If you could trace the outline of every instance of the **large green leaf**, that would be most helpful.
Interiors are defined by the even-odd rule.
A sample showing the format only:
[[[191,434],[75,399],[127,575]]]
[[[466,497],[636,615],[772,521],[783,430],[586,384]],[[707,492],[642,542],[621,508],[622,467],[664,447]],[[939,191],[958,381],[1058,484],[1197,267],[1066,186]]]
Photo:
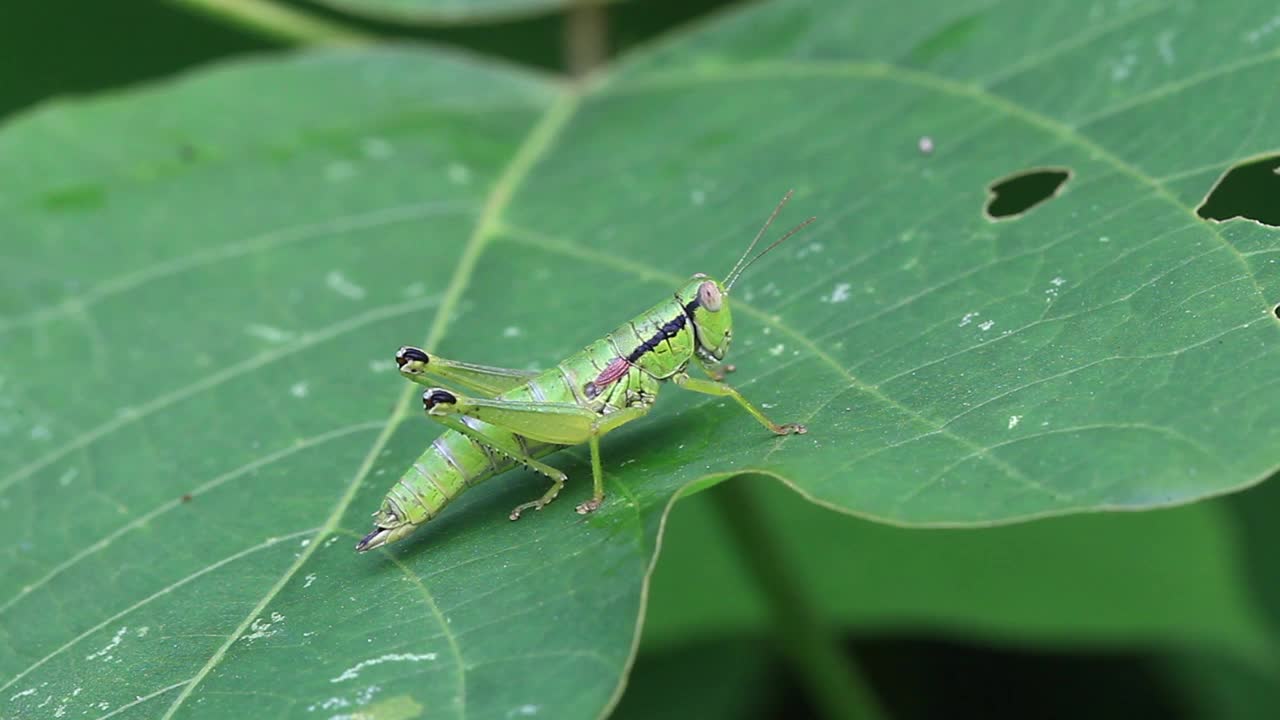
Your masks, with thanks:
[[[1063,3],[1045,5],[966,2],[849,8],[839,3],[766,3],[643,53],[587,89],[425,50],[354,51],[239,62],[150,90],[39,109],[1,131],[0,520],[11,538],[0,553],[0,706],[6,716],[44,713],[123,717],[367,714],[392,717],[597,716],[620,693],[666,508],[679,489],[751,470],[774,475],[830,506],[899,523],[981,524],[1077,511],[1183,503],[1257,482],[1280,460],[1280,387],[1274,381],[1277,232],[1246,222],[1204,223],[1193,207],[1231,162],[1272,148],[1278,39],[1266,4]],[[800,188],[786,219],[813,212],[822,220],[747,276],[735,297],[737,384],[780,419],[808,421],[810,435],[772,439],[735,407],[669,392],[651,419],[606,440],[610,503],[587,520],[572,514],[588,472],[576,450],[553,460],[575,480],[566,497],[539,515],[509,524],[506,510],[542,491],[543,481],[516,473],[468,493],[437,522],[388,552],[358,557],[349,549],[391,481],[434,435],[388,361],[397,345],[415,340],[457,358],[517,366],[550,364],[655,301],[692,271],[723,273],[785,187]],[[994,225],[981,215],[987,182],[1038,165],[1069,166],[1075,175],[1059,197],[1019,218]]]

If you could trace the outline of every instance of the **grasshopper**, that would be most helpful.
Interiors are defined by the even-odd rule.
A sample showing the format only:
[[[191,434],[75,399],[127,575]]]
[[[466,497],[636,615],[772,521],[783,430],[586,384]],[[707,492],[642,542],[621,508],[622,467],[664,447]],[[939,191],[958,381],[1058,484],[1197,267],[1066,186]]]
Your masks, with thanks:
[[[664,382],[696,392],[733,399],[775,435],[806,433],[804,424],[776,424],[723,378],[734,366],[722,364],[733,336],[728,296],[735,281],[755,262],[815,219],[810,217],[751,258],[747,259],[793,193],[787,192],[722,283],[699,272],[671,296],[546,371],[534,371],[500,368],[448,360],[413,346],[401,347],[394,357],[403,377],[427,387],[421,398],[427,417],[447,428],[389,490],[374,518],[374,529],[355,546],[360,553],[395,542],[438,515],[450,501],[475,484],[520,465],[548,477],[553,485],[540,498],[514,507],[508,518],[516,521],[526,509],[540,510],[560,495],[568,476],[539,459],[567,446],[589,443],[593,478],[593,497],[575,507],[580,515],[599,509],[605,497],[599,443],[602,436],[649,413]],[[473,396],[430,385],[437,381],[449,382],[477,393]],[[709,379],[690,377],[686,369],[695,361]]]

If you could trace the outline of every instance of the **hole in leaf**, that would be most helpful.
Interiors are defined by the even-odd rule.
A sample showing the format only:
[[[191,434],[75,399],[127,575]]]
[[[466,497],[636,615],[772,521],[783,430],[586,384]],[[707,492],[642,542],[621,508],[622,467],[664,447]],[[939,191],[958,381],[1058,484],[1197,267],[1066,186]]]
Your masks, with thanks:
[[[1218,180],[1196,212],[1201,217],[1209,220],[1222,221],[1237,217],[1248,219],[1271,227],[1280,227],[1280,154],[1257,160],[1248,161],[1231,168]]]
[[[1277,304],[1277,305],[1273,307],[1273,314],[1278,318],[1276,319],[1280,319],[1280,304]]]
[[[994,182],[987,188],[991,197],[984,210],[989,219],[1000,220],[1018,216],[1057,195],[1071,175],[1071,170],[1059,168],[1042,168],[1014,174]]]

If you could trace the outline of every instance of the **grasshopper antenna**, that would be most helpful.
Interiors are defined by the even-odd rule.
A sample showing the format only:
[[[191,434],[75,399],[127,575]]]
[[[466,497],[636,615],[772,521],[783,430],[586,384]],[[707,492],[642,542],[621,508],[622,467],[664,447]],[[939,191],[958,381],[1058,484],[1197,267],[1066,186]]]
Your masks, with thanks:
[[[782,209],[794,194],[794,190],[789,190],[784,196],[764,224],[740,259],[731,270],[726,279],[725,288],[726,295],[743,272],[758,260],[802,229],[816,220],[816,217],[810,217],[786,233],[748,261],[746,259],[776,218]]]

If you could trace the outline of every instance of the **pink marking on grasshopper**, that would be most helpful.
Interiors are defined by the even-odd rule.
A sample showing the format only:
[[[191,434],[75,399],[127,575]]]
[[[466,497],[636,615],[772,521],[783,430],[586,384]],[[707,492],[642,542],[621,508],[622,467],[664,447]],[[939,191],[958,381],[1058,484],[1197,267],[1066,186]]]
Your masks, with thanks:
[[[586,385],[586,393],[588,397],[596,397],[603,388],[625,376],[631,367],[631,363],[626,358],[618,357],[611,361],[599,375]]]

